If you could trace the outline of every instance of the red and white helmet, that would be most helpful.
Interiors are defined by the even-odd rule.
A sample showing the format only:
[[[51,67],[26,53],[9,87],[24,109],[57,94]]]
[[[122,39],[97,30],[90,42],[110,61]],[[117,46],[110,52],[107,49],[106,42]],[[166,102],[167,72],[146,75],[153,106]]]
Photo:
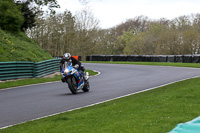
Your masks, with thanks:
[[[69,60],[71,56],[71,54],[69,53],[65,53],[63,57],[64,59]]]

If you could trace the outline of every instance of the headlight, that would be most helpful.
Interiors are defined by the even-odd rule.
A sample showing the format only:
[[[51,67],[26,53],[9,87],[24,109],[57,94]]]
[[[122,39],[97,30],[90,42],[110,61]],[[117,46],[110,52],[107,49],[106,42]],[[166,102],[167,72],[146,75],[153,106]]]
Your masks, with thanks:
[[[70,71],[67,69],[65,69],[64,72],[64,74],[68,74]]]

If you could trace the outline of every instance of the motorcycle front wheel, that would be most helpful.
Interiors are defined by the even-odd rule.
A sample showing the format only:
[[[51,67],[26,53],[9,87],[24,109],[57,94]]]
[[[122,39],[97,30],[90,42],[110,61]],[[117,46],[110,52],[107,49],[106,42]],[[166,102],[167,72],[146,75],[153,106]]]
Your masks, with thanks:
[[[78,90],[77,89],[77,84],[75,78],[76,77],[71,77],[73,78],[68,78],[67,80],[68,86],[70,90],[73,94],[77,94]]]

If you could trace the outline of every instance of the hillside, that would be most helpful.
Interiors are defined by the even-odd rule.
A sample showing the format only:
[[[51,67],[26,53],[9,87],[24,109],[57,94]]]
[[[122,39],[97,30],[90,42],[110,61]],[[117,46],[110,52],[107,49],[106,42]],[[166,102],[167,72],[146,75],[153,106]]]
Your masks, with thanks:
[[[45,60],[52,59],[52,56],[43,49],[35,42],[29,38],[23,33],[22,32],[20,33],[15,34],[11,33],[8,33],[0,29],[0,62],[17,61],[31,61],[36,62]]]

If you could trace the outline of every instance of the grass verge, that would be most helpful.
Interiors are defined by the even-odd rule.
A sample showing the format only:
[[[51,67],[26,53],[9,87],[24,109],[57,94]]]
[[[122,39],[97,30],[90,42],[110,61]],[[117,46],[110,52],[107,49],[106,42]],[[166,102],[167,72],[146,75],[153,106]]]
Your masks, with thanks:
[[[191,120],[199,115],[200,105],[199,106],[200,101],[199,97],[200,91],[200,78],[194,78],[169,85],[145,92],[122,98],[101,104],[69,112],[64,113],[50,117],[32,121],[1,130],[0,133],[33,133],[44,132],[53,133],[57,132],[62,133],[93,132],[100,133],[104,132],[109,133],[115,132],[128,133],[164,133],[168,132],[174,128],[178,123],[185,122]]]
[[[12,81],[0,82],[0,89],[15,87],[20,86],[27,85],[36,84],[48,82],[59,81],[61,80],[61,75],[54,75],[53,77],[39,78],[34,78],[24,79],[16,80]],[[92,76],[97,74],[97,72],[95,72],[92,70],[86,70],[86,72],[89,72],[89,75]]]
[[[182,67],[187,67],[200,68],[200,63],[176,63],[160,62],[124,62],[114,61],[112,62],[108,61],[82,61],[85,63],[99,63],[114,64],[125,64],[140,65],[146,65],[161,66],[167,66]]]

